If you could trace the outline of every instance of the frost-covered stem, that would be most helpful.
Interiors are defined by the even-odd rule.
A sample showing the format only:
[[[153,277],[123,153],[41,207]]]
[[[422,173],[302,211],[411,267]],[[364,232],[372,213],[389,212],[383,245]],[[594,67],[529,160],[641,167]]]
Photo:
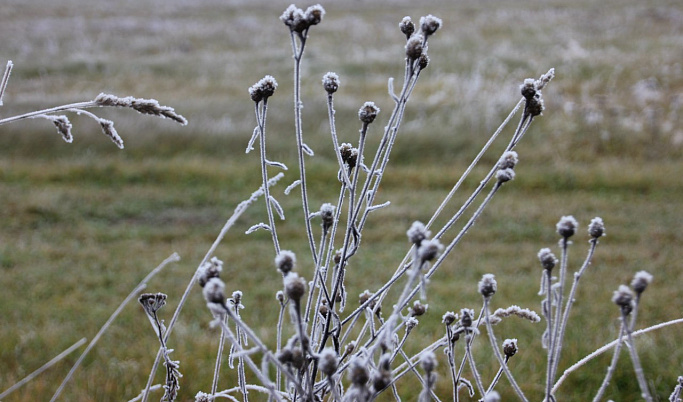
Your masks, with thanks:
[[[260,111],[259,108],[259,103],[255,103],[255,109],[256,117],[259,129],[260,154],[261,162],[261,170],[263,183],[264,195],[269,222],[269,226],[276,255],[280,255],[280,248],[277,234],[275,224],[269,191],[267,184],[268,180],[266,150],[266,136],[265,127],[267,115],[267,99],[264,100]]]
[[[485,394],[484,396],[488,394],[494,389],[503,373],[503,367],[501,366],[495,376],[491,383],[487,389]],[[505,364],[506,366],[509,360],[509,356],[505,356],[504,360]]]
[[[560,331],[560,325],[562,312],[562,308],[564,300],[564,289],[565,285],[568,260],[568,246],[569,242],[568,237],[563,237],[560,242],[561,248],[561,259],[557,302],[555,309],[554,323],[555,323],[553,331],[549,334],[551,342],[549,344],[549,351],[552,355],[552,361],[549,361],[550,365],[550,381],[548,382],[548,386],[554,382],[555,372],[555,368],[557,364],[558,356],[558,351],[557,347],[559,343]],[[549,300],[553,299],[552,289],[548,288]]]
[[[471,347],[473,336],[473,334],[468,333],[465,338],[465,357],[468,362],[473,375],[475,379],[475,382],[480,393],[483,397],[485,391],[484,390],[483,383],[480,375],[477,369],[472,352]],[[458,378],[458,382],[460,378],[460,374]]]
[[[553,298],[552,291],[552,275],[550,270],[544,270],[546,284],[545,286],[547,294],[547,306],[544,310],[544,314],[547,322],[547,328],[546,330],[548,335],[546,378],[546,384],[545,401],[550,402],[552,393],[552,368],[554,365],[554,348],[552,335],[553,331],[552,306],[553,305],[552,298]]]
[[[296,43],[296,39],[294,31],[290,31],[292,45],[294,56],[294,101],[295,129],[299,167],[301,195],[304,219],[309,246],[314,263],[317,263],[316,258],[316,252],[311,223],[309,218],[310,212],[308,198],[306,175],[305,168],[303,135],[302,130],[302,120],[301,113],[302,105],[300,93],[301,87],[301,62],[304,51],[306,41],[307,29],[301,34],[297,34],[300,40],[300,45],[297,49]]]
[[[488,336],[495,355],[513,388],[521,400],[528,402],[528,401],[524,394],[515,380],[510,371],[501,354],[495,337],[490,319],[490,314],[488,302],[489,302],[489,298],[484,297],[484,307],[485,321],[487,329]]]
[[[211,395],[215,395],[217,391],[217,386],[219,374],[220,369],[222,360],[222,356],[225,343],[225,336],[224,331],[221,327],[221,333],[218,347],[216,360],[215,364],[214,373],[211,391]],[[227,320],[227,315],[224,319]]]
[[[286,304],[281,302],[280,305],[280,311],[278,317],[277,329],[277,333],[276,337],[277,337],[276,353],[280,352],[282,344],[282,325],[284,317],[284,313]],[[279,365],[276,368],[276,386],[277,390],[281,390],[281,371]]]
[[[452,341],[453,333],[450,325],[446,325],[447,350],[447,356],[450,370],[451,378],[453,385],[453,393],[452,398],[454,402],[459,400],[458,394],[458,390],[456,377],[455,354],[454,342]]]
[[[569,315],[575,299],[574,299],[578,284],[581,277],[591,262],[595,249],[598,243],[597,237],[590,240],[591,245],[585,260],[577,273],[574,274],[574,279],[566,304],[559,330],[558,336],[555,341],[557,345],[554,345],[555,353],[555,361],[552,367],[552,379],[550,383],[554,382],[558,367],[563,345],[563,338],[565,333]]]
[[[626,318],[622,313],[622,320],[623,324],[626,328],[627,341],[628,343],[627,348],[629,351],[634,369],[635,374],[641,391],[641,396],[648,402],[652,402],[653,400],[648,388],[647,382],[645,378],[643,370],[637,353],[635,344],[631,335],[631,331],[630,326]]]
[[[409,369],[413,372],[419,381],[423,388],[426,386],[424,377],[419,373],[415,367],[415,365],[411,365]],[[430,387],[429,392],[434,401],[440,402],[440,400],[432,388],[434,387]],[[401,348],[400,353],[405,360],[409,362],[409,357]],[[395,382],[391,385],[395,387]],[[400,399],[396,399],[399,400],[400,402]]]
[[[557,390],[571,373],[575,371],[593,359],[604,353],[615,346],[620,340],[624,340],[626,336],[624,336],[605,345],[599,348],[590,354],[580,360],[564,371],[562,375],[554,385],[551,392],[556,392]],[[657,324],[631,333],[631,337],[635,337],[656,330],[673,325],[679,324],[683,324],[683,318],[680,318]]]
[[[82,353],[65,378],[51,399],[51,402],[56,400],[59,396],[68,382],[71,378],[86,356],[110,326],[126,305],[142,291],[146,286],[148,281],[170,263],[179,261],[181,257],[176,253],[174,253],[168,257],[158,266],[149,273],[124,300],[118,307],[101,328]]]
[[[213,254],[227,232],[250,205],[254,203],[264,193],[263,186],[251,194],[250,198],[241,202],[235,209],[232,215],[226,222],[212,245],[209,249],[193,274],[167,327],[165,334],[165,339],[168,339],[193,286],[195,285],[199,269],[205,264]],[[160,348],[153,364],[143,396],[143,402],[145,402],[151,386],[162,355],[163,350]],[[266,187],[272,186],[284,176],[283,172],[278,174],[269,180]]]
[[[248,402],[248,392],[246,386],[246,380],[244,364],[244,358],[241,354],[238,358],[238,384],[242,393],[244,402]],[[235,335],[240,348],[243,348],[242,341],[243,337],[241,333],[240,326],[236,327]],[[234,308],[234,313],[236,317],[241,318],[239,314],[239,304],[235,303]],[[226,323],[227,325],[227,318]]]
[[[318,282],[320,276],[321,288],[318,295],[318,300],[321,300],[321,296],[323,292],[322,289],[325,285],[324,281],[321,276],[321,263],[323,260],[323,252],[325,249],[325,244],[327,237],[327,230],[324,230],[320,241],[320,245],[318,251],[319,253],[314,271],[314,276],[312,286],[310,286],[309,293],[305,309],[304,322],[307,323],[309,322],[310,312],[312,304],[315,289]],[[314,324],[311,328],[311,331],[314,331],[315,327]]]
[[[3,104],[3,99],[5,91],[7,87],[9,78],[13,67],[13,64],[11,60],[8,60],[6,66],[2,79],[0,81],[0,106],[4,105]]]
[[[622,317],[622,322],[620,326],[619,334],[612,359],[608,367],[607,372],[600,387],[597,392],[595,397],[593,398],[593,402],[597,402],[600,401],[616,369],[616,365],[618,361],[621,349],[624,331],[625,331],[625,326],[623,316]]]
[[[101,106],[94,101],[88,101],[86,102],[81,102],[68,104],[55,107],[27,113],[2,119],[0,119],[0,125],[11,123],[16,121],[35,117],[39,115],[46,114],[50,114],[65,111],[71,109],[82,109]]]
[[[52,359],[36,370],[1,393],[0,394],[0,400],[16,390],[39,375],[43,372],[51,367],[65,357],[83,345],[87,340],[86,338],[82,338],[71,346]]]
[[[629,325],[629,330],[631,333],[634,329],[637,317],[640,300],[642,293],[636,293],[636,295],[634,301],[633,309],[631,313],[631,317]]]
[[[339,151],[339,143],[336,131],[335,114],[334,106],[333,101],[333,94],[328,92],[327,99],[328,115],[333,146],[333,151],[336,156],[338,163],[342,180],[342,181],[346,186],[350,186],[350,180],[347,173]]]

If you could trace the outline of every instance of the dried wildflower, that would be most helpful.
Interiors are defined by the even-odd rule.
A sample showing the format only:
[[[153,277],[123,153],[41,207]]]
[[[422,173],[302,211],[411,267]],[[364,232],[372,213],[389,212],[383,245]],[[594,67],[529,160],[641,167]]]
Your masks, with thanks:
[[[50,120],[54,124],[57,129],[58,133],[62,136],[63,140],[68,143],[73,143],[73,137],[71,131],[72,125],[67,117],[62,115],[59,116],[43,115],[46,118]]]
[[[338,357],[336,351],[332,348],[328,347],[323,349],[318,358],[319,362],[319,368],[322,373],[328,376],[332,376],[336,371],[338,367],[339,362]]]
[[[333,72],[329,72],[324,75],[322,80],[322,84],[324,88],[328,94],[333,94],[338,90],[340,83],[339,76]]]
[[[304,16],[306,20],[309,24],[311,26],[319,24],[322,20],[324,16],[325,12],[324,8],[319,4],[315,4],[317,5],[310,6],[305,10]]]
[[[578,222],[576,220],[573,216],[563,216],[560,220],[556,225],[556,228],[559,235],[566,239],[574,235],[578,226]]]
[[[167,295],[163,293],[144,293],[139,296],[138,300],[147,314],[151,316],[154,316],[156,312],[164,306],[166,302]]]
[[[376,106],[374,102],[366,102],[359,110],[358,115],[360,120],[364,123],[369,124],[373,122],[377,116],[377,115],[381,110]]]
[[[195,402],[212,402],[212,398],[213,399],[210,394],[209,394],[199,391],[195,396]]]
[[[291,359],[290,364],[299,371],[303,367],[305,363],[305,359],[303,351],[301,347],[293,347],[291,350]]]
[[[552,68],[548,70],[548,72],[544,74],[539,77],[539,80],[535,81],[535,85],[538,90],[541,90],[554,78],[555,74],[555,70],[556,69]]]
[[[485,274],[482,278],[478,285],[478,290],[481,295],[485,298],[489,298],[494,295],[497,290],[497,283],[493,274]]]
[[[646,271],[638,271],[635,275],[631,283],[631,286],[638,296],[643,293],[654,277]]]
[[[413,306],[409,308],[409,313],[411,317],[417,317],[425,314],[426,310],[427,310],[429,305],[427,304],[423,304],[418,300],[416,300],[413,305]]]
[[[460,310],[460,315],[461,317],[460,322],[461,326],[465,328],[469,328],[472,326],[473,322],[474,314],[474,310],[472,309],[464,308]]]
[[[409,16],[405,16],[399,24],[399,27],[402,33],[406,35],[406,40],[410,38],[411,36],[415,31],[415,24],[414,24]]]
[[[296,265],[296,255],[292,251],[286,250],[282,250],[275,259],[275,264],[277,268],[283,275],[287,275],[291,271],[293,270]]]
[[[266,75],[266,76],[253,85],[248,89],[250,96],[253,101],[257,103],[263,101],[267,101],[268,98],[273,95],[278,85],[276,80],[270,75]]]
[[[625,285],[620,285],[617,291],[614,291],[612,301],[620,307],[623,315],[629,315],[633,308],[633,293],[629,287]]]
[[[512,180],[515,178],[515,174],[514,170],[510,168],[505,168],[507,169],[499,169],[496,173],[496,178],[499,183],[504,183]]]
[[[406,233],[409,241],[419,247],[422,241],[430,237],[431,236],[431,232],[427,230],[424,224],[419,221],[415,221],[411,226]]]
[[[390,365],[391,361],[391,353],[384,353],[380,358],[378,363],[377,370],[374,370],[372,376],[372,385],[375,391],[380,391],[384,389],[391,384],[392,374]]]
[[[511,339],[506,339],[503,343],[503,351],[504,353],[508,358],[513,356],[517,353],[518,349],[517,341],[516,337]]]
[[[490,390],[492,391],[487,392],[482,401],[483,402],[500,402],[501,400],[500,394],[496,391],[494,390]]]
[[[349,155],[346,161],[347,164],[349,168],[353,168],[356,167],[359,154],[359,153],[358,149],[354,147],[355,148],[351,148]]]
[[[277,300],[282,304],[284,304],[285,298],[284,292],[280,290],[276,292],[276,300]]]
[[[294,272],[291,272],[285,276],[284,281],[285,292],[288,298],[298,303],[303,295],[305,294],[306,288],[306,282],[304,278],[300,277]]]
[[[225,296],[224,292],[225,288],[225,285],[221,279],[213,277],[209,280],[204,287],[203,294],[207,303],[213,303],[223,305],[225,302]]]
[[[450,325],[454,323],[457,319],[457,315],[453,312],[449,311],[450,312],[446,312],[442,317],[442,323],[444,323],[446,325]]]
[[[520,87],[520,91],[523,97],[528,100],[532,99],[536,94],[537,92],[537,88],[535,82],[535,80],[531,78],[528,78],[524,80],[524,82]]]
[[[421,17],[420,22],[421,29],[423,36],[427,37],[433,34],[440,28],[442,24],[442,20],[430,14],[426,16]]]
[[[344,351],[344,355],[347,356],[354,352],[354,351],[356,347],[356,341],[350,341],[345,347]]]
[[[334,218],[335,206],[329,203],[325,203],[320,207],[320,212],[322,220],[322,227],[325,232],[332,226],[334,222]]]
[[[324,318],[326,318],[329,311],[329,309],[327,305],[324,303],[326,303],[323,299],[323,304],[321,304],[318,310],[319,314]]]
[[[514,169],[519,160],[518,155],[515,151],[506,151],[501,157],[498,163],[498,168],[501,169],[508,169],[506,168]]]
[[[361,387],[365,386],[369,379],[369,374],[365,363],[361,357],[355,357],[350,361],[348,375],[350,380],[353,385]]]
[[[123,149],[124,147],[123,141],[115,129],[113,121],[108,120],[104,119],[99,119],[98,121],[104,134],[110,138],[116,145],[119,149]]]
[[[591,221],[588,227],[588,233],[592,238],[597,239],[605,235],[605,227],[603,221],[600,217],[594,217]]]
[[[408,40],[405,47],[408,60],[413,61],[418,59],[422,54],[424,50],[424,39],[422,35],[412,35]]]
[[[545,108],[544,101],[540,92],[537,92],[531,99],[527,99],[525,107],[525,112],[532,116],[536,116],[541,115]]]
[[[421,261],[431,261],[439,255],[443,249],[443,245],[436,239],[430,239],[426,240],[423,240],[418,248],[417,254]]]
[[[177,114],[173,108],[160,105],[156,99],[147,99],[128,97],[122,98],[109,94],[100,93],[94,100],[97,105],[102,106],[127,107],[131,108],[142,114],[146,114],[164,118],[168,118],[177,122],[183,125],[187,125],[187,120],[181,115]]]
[[[425,372],[429,373],[435,370],[438,365],[438,362],[435,355],[432,351],[427,351],[429,352],[424,353],[421,358],[421,365]]]
[[[538,257],[544,269],[550,271],[554,268],[558,260],[549,248],[542,248],[538,253]]]
[[[541,317],[535,312],[526,308],[522,308],[516,305],[512,305],[504,309],[500,308],[495,311],[491,316],[492,318],[496,318],[500,319],[511,316],[516,316],[530,321],[535,323],[541,321]]]
[[[405,321],[406,331],[410,332],[413,329],[419,324],[419,320],[414,317],[410,316],[412,317],[408,317]],[[429,305],[425,306],[428,307],[428,306]]]
[[[422,70],[426,69],[428,67],[430,60],[429,56],[425,53],[422,53],[419,58],[418,63],[419,69]]]
[[[201,287],[205,286],[209,279],[220,276],[220,272],[222,271],[223,263],[221,260],[213,256],[210,260],[201,265],[198,271],[197,275],[197,279],[198,283]]]
[[[294,32],[300,33],[307,29],[310,25],[303,10],[299,9],[295,5],[291,4],[283,13],[280,17],[280,20]]]

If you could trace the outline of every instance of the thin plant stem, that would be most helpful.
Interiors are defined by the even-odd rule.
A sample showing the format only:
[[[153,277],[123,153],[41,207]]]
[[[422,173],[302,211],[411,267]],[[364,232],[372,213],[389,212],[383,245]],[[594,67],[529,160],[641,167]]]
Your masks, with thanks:
[[[66,111],[70,109],[82,109],[94,107],[98,107],[99,106],[96,102],[92,101],[88,101],[84,102],[80,102],[63,105],[41,110],[29,112],[24,114],[10,117],[2,119],[0,119],[0,125],[6,124],[25,119],[34,117],[45,114],[50,114],[58,112]]]
[[[618,361],[620,354],[623,338],[624,332],[625,330],[624,321],[622,318],[620,327],[619,334],[612,358],[606,374],[593,400],[593,402],[598,402],[602,397],[616,369],[616,365]]]
[[[641,396],[648,402],[652,402],[653,400],[648,387],[636,348],[635,344],[631,335],[631,331],[629,323],[627,321],[626,316],[622,314],[622,318],[623,324],[626,328],[627,342],[628,349],[630,354],[635,373],[639,386],[641,390]]]
[[[546,308],[543,308],[547,323],[547,355],[546,378],[546,383],[545,400],[549,402],[552,394],[551,385],[552,387],[552,371],[554,355],[553,353],[554,349],[552,333],[554,329],[553,324],[553,318],[552,307],[553,303],[552,286],[552,275],[550,270],[544,270],[546,285],[547,303]]]
[[[484,396],[488,395],[494,389],[503,373],[503,367],[501,366],[494,377],[494,378],[484,394]],[[509,356],[504,356],[506,357],[504,359],[506,366],[509,360]]]
[[[222,356],[225,342],[225,336],[224,331],[221,327],[221,333],[217,353],[212,384],[211,393],[213,395],[215,395],[217,391],[218,378],[222,360]],[[227,320],[227,315],[226,318]]]
[[[4,105],[3,104],[3,99],[5,91],[7,87],[9,78],[13,67],[13,64],[11,60],[8,60],[6,66],[2,79],[0,81],[0,106]]]
[[[266,205],[266,209],[269,221],[269,227],[276,255],[280,255],[280,247],[274,220],[269,189],[267,185],[268,180],[266,151],[266,132],[265,128],[267,115],[267,99],[264,99],[259,114],[259,103],[255,103],[256,117],[259,129],[260,148],[261,168],[263,184],[264,197]]]

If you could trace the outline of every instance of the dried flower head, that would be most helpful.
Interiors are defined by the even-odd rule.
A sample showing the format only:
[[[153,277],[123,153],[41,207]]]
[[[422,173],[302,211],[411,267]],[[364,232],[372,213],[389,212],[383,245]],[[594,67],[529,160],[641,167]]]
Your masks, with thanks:
[[[262,101],[267,101],[268,98],[273,95],[278,85],[276,80],[270,75],[266,75],[266,76],[250,87],[248,91],[252,100],[257,103]]]
[[[623,315],[629,315],[633,308],[633,300],[634,294],[628,286],[624,285],[620,285],[618,289],[613,294],[612,301],[620,307]]]
[[[440,254],[444,247],[437,239],[426,239],[428,240],[423,240],[418,248],[418,256],[422,262],[426,261],[430,261],[437,257]]]
[[[422,241],[430,237],[431,236],[431,232],[427,230],[424,224],[419,221],[414,221],[411,226],[406,233],[409,241],[419,247]]]
[[[413,304],[413,306],[409,308],[409,313],[411,317],[416,317],[424,315],[429,305],[427,304],[423,304],[418,300],[416,300]]]
[[[447,311],[442,317],[442,322],[446,325],[450,325],[454,323],[457,319],[457,315],[453,312],[451,311]]]
[[[426,53],[422,53],[419,58],[418,62],[418,66],[420,70],[422,70],[426,69],[429,65],[430,60],[429,56]]]
[[[311,26],[319,24],[322,20],[324,16],[325,12],[324,8],[320,4],[316,4],[307,8],[304,14],[306,20],[309,24]]]
[[[537,92],[537,88],[535,82],[535,80],[531,78],[528,78],[524,80],[524,82],[520,87],[520,91],[523,97],[528,100],[532,99],[536,94]]]
[[[339,147],[339,152],[343,162],[348,164],[348,161],[351,156],[352,150],[354,149],[352,145],[349,143],[342,143]]]
[[[605,235],[605,228],[603,220],[599,217],[594,217],[591,221],[588,227],[588,233],[592,238],[597,239]]]
[[[140,295],[138,299],[139,302],[148,315],[152,316],[161,308],[166,304],[167,295],[163,293],[145,293]]]
[[[276,292],[276,300],[277,300],[282,304],[284,304],[285,298],[284,292],[281,290],[280,290]]]
[[[435,370],[438,365],[438,360],[437,362],[436,356],[432,351],[428,351],[428,352],[422,354],[421,359],[421,365],[425,372],[429,373]]]
[[[478,290],[481,295],[485,298],[489,298],[494,295],[497,290],[497,282],[493,274],[484,274],[481,280],[478,284]]]
[[[558,260],[549,248],[542,248],[538,253],[538,257],[544,269],[550,271],[554,268]]]
[[[296,264],[296,255],[292,251],[286,250],[281,250],[275,259],[275,264],[277,268],[283,275],[287,274],[295,268]]]
[[[305,293],[306,289],[306,282],[304,278],[300,277],[294,272],[291,272],[285,276],[284,281],[285,294],[286,294],[288,298],[298,303]]]
[[[409,16],[405,16],[399,24],[399,27],[402,33],[406,35],[406,40],[410,38],[411,36],[415,31],[415,24],[414,24]]]
[[[503,343],[503,351],[505,355],[505,356],[510,357],[514,356],[517,353],[518,349],[517,341],[516,337],[511,339],[506,339]]]
[[[365,102],[363,106],[359,110],[358,115],[360,120],[364,123],[369,124],[373,122],[377,116],[380,111],[380,109],[376,106],[374,102]]]
[[[213,277],[209,280],[204,287],[203,294],[207,303],[214,303],[223,305],[225,302],[225,296],[224,292],[225,288],[225,285],[221,279]]]
[[[390,368],[391,360],[391,353],[384,353],[380,358],[377,367],[377,369],[373,371],[372,378],[372,386],[376,392],[380,391],[384,389],[391,384],[392,377],[391,366]]]
[[[483,402],[499,402],[501,401],[501,397],[499,393],[494,390],[490,390],[492,391],[487,392],[482,401]]]
[[[322,84],[325,90],[329,94],[333,94],[338,90],[340,83],[339,76],[333,72],[329,72],[324,75],[322,80]]]
[[[531,98],[526,100],[525,109],[525,113],[527,113],[531,116],[536,116],[541,115],[545,108],[543,99],[540,90]]]
[[[324,232],[332,226],[334,222],[334,218],[335,206],[329,203],[324,203],[320,209],[320,213],[322,220],[322,225]]]
[[[506,168],[514,169],[519,160],[518,155],[515,151],[505,151],[501,157],[498,163],[498,168],[501,169],[508,169]]]
[[[304,11],[291,4],[283,13],[280,17],[280,19],[290,30],[294,32],[301,33],[310,26],[310,24],[306,17]]]
[[[462,327],[467,328],[471,327],[473,323],[474,314],[474,310],[472,309],[464,308],[460,310],[460,317],[461,315],[460,323]]]
[[[419,320],[414,317],[411,316],[406,319],[405,322],[406,331],[410,332],[413,329],[419,324]]]
[[[526,308],[522,308],[516,305],[512,305],[506,308],[500,308],[495,311],[491,316],[492,318],[496,318],[500,319],[511,316],[516,316],[530,321],[536,323],[541,321],[541,317],[535,312]]]
[[[363,387],[368,382],[369,378],[369,374],[365,363],[362,358],[358,357],[354,357],[349,364],[349,379],[353,385]]]
[[[651,274],[644,270],[636,273],[631,283],[631,286],[638,296],[643,293],[654,277]]]
[[[576,220],[573,216],[563,216],[556,225],[557,233],[564,238],[568,238],[574,235],[578,226],[578,222]]]
[[[421,17],[420,22],[421,30],[424,36],[427,37],[433,34],[440,28],[442,24],[442,20],[430,14],[426,16]]]
[[[213,256],[209,261],[204,262],[199,268],[197,274],[197,279],[198,283],[201,287],[205,286],[209,279],[220,276],[220,272],[222,271],[223,263],[221,260]]]
[[[322,373],[328,376],[332,376],[336,371],[338,367],[339,361],[336,351],[332,348],[328,347],[323,349],[318,358],[319,364],[319,368]]]
[[[213,399],[210,394],[209,394],[199,391],[195,396],[195,402],[212,402],[212,398]]]
[[[353,168],[356,167],[358,159],[359,154],[359,150],[358,149],[354,147],[355,148],[351,148],[349,155],[346,161],[347,164],[349,168]]]
[[[505,168],[507,169],[499,169],[496,173],[496,178],[499,183],[504,183],[512,180],[515,178],[515,174],[514,170],[510,168]]]
[[[414,35],[409,38],[405,46],[407,59],[411,61],[417,60],[421,56],[424,51],[424,36],[417,34],[419,35]]]

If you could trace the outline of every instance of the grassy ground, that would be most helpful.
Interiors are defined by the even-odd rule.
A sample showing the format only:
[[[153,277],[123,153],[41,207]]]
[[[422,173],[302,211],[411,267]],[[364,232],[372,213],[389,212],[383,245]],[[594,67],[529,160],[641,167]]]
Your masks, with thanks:
[[[517,178],[503,190],[429,286],[430,309],[415,333],[415,346],[442,335],[440,319],[444,311],[479,306],[475,285],[483,273],[494,272],[500,284],[494,307],[516,304],[539,311],[537,249],[556,245],[554,225],[561,215],[573,214],[584,226],[595,216],[603,217],[608,228],[578,294],[561,366],[565,367],[617,336],[617,308],[610,303],[611,292],[644,268],[656,277],[644,297],[639,328],[681,317],[683,311],[681,262],[683,190],[681,155],[683,136],[681,123],[683,10],[677,2],[592,1],[494,2],[337,2],[326,4],[326,20],[313,30],[304,67],[305,134],[317,155],[309,161],[313,206],[336,201],[335,166],[328,142],[320,76],[335,70],[343,80],[336,107],[342,141],[356,142],[355,112],[365,100],[374,100],[386,113],[392,106],[385,89],[387,77],[402,75],[402,39],[396,24],[405,15],[434,14],[444,19],[444,27],[430,42],[431,64],[411,100],[404,128],[379,197],[393,204],[375,215],[363,237],[364,249],[348,277],[350,295],[377,288],[389,277],[407,249],[404,232],[414,220],[426,220],[486,139],[518,99],[517,84],[555,67],[558,75],[545,92],[547,110],[520,145]],[[0,55],[16,64],[1,111],[3,117],[57,104],[94,98],[100,91],[154,98],[174,107],[191,121],[187,128],[121,111],[101,111],[114,121],[127,146],[123,152],[116,149],[91,121],[74,116],[74,144],[64,144],[48,122],[30,121],[0,127],[0,372],[0,392],[82,337],[91,338],[129,291],[159,262],[175,251],[183,258],[154,279],[147,290],[167,292],[170,301],[164,317],[168,319],[192,273],[234,207],[260,185],[256,156],[243,152],[255,121],[246,88],[268,73],[281,83],[269,110],[271,157],[294,167],[291,108],[291,60],[285,28],[276,20],[288,2],[205,1],[191,6],[182,1],[120,1],[101,4],[79,0],[52,2],[10,0],[0,11]],[[130,304],[93,351],[66,390],[62,400],[119,400],[135,396],[145,384],[157,345],[140,308]],[[266,219],[261,202],[250,209],[216,252],[225,262],[228,288],[245,293],[243,317],[271,340],[277,308],[273,295],[280,288],[268,235],[242,235],[248,227]],[[199,291],[194,291],[170,342],[183,373],[180,400],[191,400],[196,391],[209,389],[217,338]],[[649,335],[636,342],[648,380],[660,399],[666,399],[683,368],[682,328],[678,326]],[[518,337],[521,350],[511,365],[531,400],[541,399],[545,363],[539,340],[543,324],[512,323],[500,325],[498,338]],[[571,376],[560,392],[562,400],[587,400],[598,386],[610,357],[603,357]],[[75,360],[73,355],[4,400],[47,400]],[[284,197],[282,183],[276,191],[289,218],[278,227],[285,247],[303,253],[300,210],[294,196]],[[606,397],[621,401],[636,400],[637,386],[626,353]],[[476,350],[485,379],[495,375],[488,346],[482,342]],[[577,268],[588,246],[583,229],[573,245],[570,263]],[[484,173],[478,169],[448,212],[452,213]],[[448,400],[448,376],[440,376],[439,391]],[[414,383],[406,380],[398,389],[410,396]],[[496,160],[495,151],[485,158],[484,167]],[[235,384],[228,372],[221,388]],[[506,397],[510,392],[504,380],[500,389]],[[297,176],[291,169],[286,184]]]

